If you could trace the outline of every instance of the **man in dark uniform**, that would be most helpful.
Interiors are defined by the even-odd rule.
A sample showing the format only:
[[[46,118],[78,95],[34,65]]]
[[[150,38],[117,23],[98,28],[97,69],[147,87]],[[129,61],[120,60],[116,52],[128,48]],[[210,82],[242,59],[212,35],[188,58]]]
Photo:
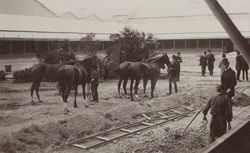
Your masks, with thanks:
[[[200,58],[200,64],[202,71],[202,76],[205,76],[207,63],[207,56],[205,51],[204,53]]]
[[[229,115],[231,119],[233,117],[232,108],[232,97],[235,95],[234,90],[236,89],[234,89],[237,83],[236,78],[236,74],[234,70],[233,70],[229,67],[229,63],[228,60],[225,60],[225,71],[222,73],[221,78],[221,84],[223,85],[224,89],[225,93],[226,91],[227,102],[228,100],[229,111]]]
[[[242,65],[242,69],[241,67],[242,71],[242,79],[245,80],[245,76],[247,81],[250,80],[248,78],[248,74],[249,66],[245,59],[243,57]]]
[[[182,59],[180,55],[180,52],[177,52],[176,60],[178,64],[177,75],[177,81],[181,80],[180,79],[180,70],[181,68],[180,63],[182,63]]]
[[[92,70],[91,75],[91,89],[93,98],[92,101],[97,102],[99,102],[98,93],[99,78],[99,68],[95,68],[97,69]]]
[[[208,69],[210,73],[210,76],[213,76],[213,72],[215,59],[214,55],[212,54],[210,49],[209,48],[207,57]]]
[[[240,53],[241,52],[237,51],[236,62],[235,69],[236,67],[237,73],[237,80],[240,80],[240,75],[242,66],[243,58]]]
[[[231,128],[231,124],[230,123],[232,119],[232,116],[230,115],[228,103],[224,94],[224,86],[222,85],[218,85],[217,88],[217,95],[211,98],[203,110],[204,117],[203,120],[207,120],[206,116],[209,110],[210,109],[211,109],[210,112],[212,116],[210,126],[209,143],[211,143],[221,136],[225,133],[226,133],[227,127],[227,122],[229,130]]]
[[[177,92],[177,82],[176,84],[178,75],[177,73],[178,71],[178,62],[176,61],[176,57],[174,54],[172,57],[173,59],[168,69],[169,73],[169,94],[173,93],[172,92],[172,84],[173,82],[175,89],[176,94]]]

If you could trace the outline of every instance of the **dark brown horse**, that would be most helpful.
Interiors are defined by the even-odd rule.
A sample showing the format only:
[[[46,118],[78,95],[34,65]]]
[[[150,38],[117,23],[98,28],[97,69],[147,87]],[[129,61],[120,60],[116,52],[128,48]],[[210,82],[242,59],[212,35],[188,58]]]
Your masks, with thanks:
[[[127,81],[130,77],[131,81],[130,88],[130,97],[132,101],[133,99],[132,91],[133,89],[133,84],[135,80],[135,85],[134,87],[136,96],[137,94],[138,86],[141,79],[142,77],[143,79],[143,91],[145,95],[148,78],[149,79],[151,80],[151,98],[155,97],[154,96],[155,85],[159,77],[161,68],[165,68],[164,64],[170,65],[170,61],[167,54],[162,54],[164,55],[154,57],[146,60],[142,62],[124,62],[119,65],[116,70],[118,73],[120,77],[118,84],[118,92],[120,96],[120,87],[123,80],[123,85],[124,93],[127,94],[126,87]]]
[[[82,86],[83,97],[85,100],[85,107],[87,107],[90,96],[90,87],[91,75],[91,71],[98,68],[96,60],[96,57],[92,56],[94,57],[89,57],[81,61],[76,63],[74,66],[70,65],[65,65],[61,66],[58,70],[58,77],[59,85],[61,86],[62,94],[62,98],[64,102],[64,108],[63,110],[65,114],[69,111],[67,107],[67,100],[71,89],[72,89],[73,86],[75,91],[74,106],[75,108],[78,107],[76,101],[77,96],[78,84],[81,84]],[[85,87],[87,84],[87,101],[86,101],[85,97],[86,99]]]
[[[49,81],[52,82],[56,82],[58,79],[57,73],[59,68],[64,65],[73,65],[78,62],[77,59],[76,61],[64,62],[66,63],[58,64],[54,64],[40,63],[34,66],[31,71],[32,75],[32,79],[31,94],[31,102],[34,103],[33,98],[33,92],[35,89],[37,97],[39,102],[42,102],[39,95],[39,88],[42,81],[43,80]]]
[[[150,72],[148,77],[144,77],[143,83],[144,89],[144,95],[146,88],[148,79],[152,80],[151,81],[151,98],[155,97],[154,96],[154,92],[156,83],[158,81],[160,74],[160,69],[164,69],[165,67],[165,63],[169,68],[170,63],[171,63],[167,54],[168,53],[165,53],[160,56],[156,56],[156,57],[145,60],[144,63],[146,63],[148,67],[149,72]],[[137,88],[136,86],[135,88]]]

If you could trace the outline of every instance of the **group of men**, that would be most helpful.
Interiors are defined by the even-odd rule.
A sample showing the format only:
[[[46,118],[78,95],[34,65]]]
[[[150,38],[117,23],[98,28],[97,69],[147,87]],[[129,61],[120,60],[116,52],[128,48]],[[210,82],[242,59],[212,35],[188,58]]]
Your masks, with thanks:
[[[209,143],[213,142],[214,141],[218,138],[222,136],[226,131],[231,129],[231,125],[230,123],[232,120],[233,115],[232,110],[232,97],[233,97],[235,93],[235,89],[234,89],[237,83],[236,74],[234,70],[229,67],[229,62],[227,58],[223,54],[223,58],[220,64],[220,65],[223,69],[221,76],[221,84],[217,86],[217,95],[211,98],[203,110],[204,118],[204,120],[208,120],[206,118],[206,116],[210,108],[211,110],[210,112],[212,116],[210,126]]]
[[[210,73],[210,76],[213,76],[213,72],[215,59],[214,55],[212,54],[210,48],[208,51],[208,56],[206,52],[204,52],[204,53],[200,58],[200,64],[202,72],[202,76],[205,76],[206,70],[207,65],[208,67],[208,69]]]

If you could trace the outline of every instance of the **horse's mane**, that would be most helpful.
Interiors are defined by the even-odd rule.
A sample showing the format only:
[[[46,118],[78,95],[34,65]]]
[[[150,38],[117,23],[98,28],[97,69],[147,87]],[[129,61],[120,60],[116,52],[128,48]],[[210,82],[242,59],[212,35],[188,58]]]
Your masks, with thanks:
[[[156,55],[152,57],[145,60],[143,61],[146,62],[155,62],[159,60],[160,58],[161,60],[161,57],[165,56],[163,55],[162,55],[158,56],[160,55]]]

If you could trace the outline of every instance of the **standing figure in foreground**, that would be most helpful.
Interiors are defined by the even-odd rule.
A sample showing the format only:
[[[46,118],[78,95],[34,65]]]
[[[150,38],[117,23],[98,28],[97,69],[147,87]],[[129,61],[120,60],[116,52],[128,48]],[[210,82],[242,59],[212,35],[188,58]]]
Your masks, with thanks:
[[[230,115],[228,103],[225,95],[224,94],[224,86],[222,85],[218,85],[217,88],[217,95],[211,98],[203,110],[204,117],[203,120],[207,120],[206,116],[209,110],[210,109],[211,109],[210,112],[212,116],[210,126],[209,143],[211,143],[221,136],[226,133],[227,127],[227,122],[228,124],[228,129],[232,128],[230,123],[232,119],[232,116]]]
[[[222,55],[222,59],[219,64],[219,68],[221,69],[221,76],[225,70],[225,63],[224,65],[225,61],[229,60],[226,58],[226,54],[223,53]]]
[[[175,91],[177,94],[177,85],[176,81],[177,83],[178,71],[178,63],[176,59],[176,57],[174,54],[172,57],[173,59],[170,65],[169,66],[168,70],[169,72],[169,94],[173,93],[172,92],[172,82],[174,85]]]
[[[213,72],[215,59],[214,55],[212,54],[210,48],[208,51],[207,59],[208,65],[208,69],[210,73],[210,76],[213,76]]]
[[[243,58],[240,53],[241,52],[237,51],[236,62],[235,69],[236,67],[237,73],[237,80],[240,80],[240,75],[242,66]]]
[[[181,80],[180,79],[180,70],[181,68],[180,63],[182,63],[182,59],[180,55],[180,52],[177,52],[176,60],[178,64],[177,75],[177,81]]]
[[[96,70],[92,70],[91,75],[91,89],[93,98],[92,101],[95,102],[99,102],[98,93],[99,78],[99,68],[94,69]]]
[[[205,51],[204,53],[200,58],[200,64],[202,72],[202,76],[205,76],[207,63],[207,56]]]
[[[242,68],[241,68],[243,73],[242,74],[242,78],[244,81],[246,77],[246,81],[248,81],[248,74],[249,66],[245,59],[243,57],[242,64]]]
[[[229,108],[229,115],[232,120],[233,115],[232,108],[232,97],[235,95],[234,90],[236,89],[234,89],[236,85],[237,84],[235,71],[233,70],[229,67],[229,63],[228,60],[225,60],[225,70],[222,75],[221,78],[221,84],[223,85],[224,89],[225,93],[226,91],[226,96]]]

